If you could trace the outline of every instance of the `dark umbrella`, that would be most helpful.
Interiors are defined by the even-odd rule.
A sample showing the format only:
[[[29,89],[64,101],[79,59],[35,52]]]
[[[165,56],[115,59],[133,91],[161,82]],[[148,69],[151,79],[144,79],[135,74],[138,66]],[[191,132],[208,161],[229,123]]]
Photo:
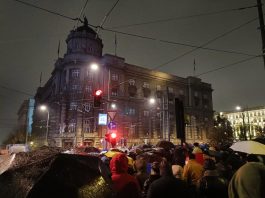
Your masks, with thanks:
[[[24,166],[9,170],[0,175],[0,197],[11,198],[20,198],[47,197],[82,198],[89,197],[87,198],[104,197],[111,197],[111,180],[107,174],[108,172],[106,168],[99,159],[99,158],[91,156],[72,155],[66,154],[59,154],[57,155],[45,160],[41,160],[33,164],[29,164]]]
[[[260,137],[253,139],[253,140],[263,144],[265,144],[265,137]]]
[[[172,142],[164,140],[159,141],[156,145],[156,147],[160,147],[166,149],[164,150],[169,150],[173,148],[175,148],[175,146]]]

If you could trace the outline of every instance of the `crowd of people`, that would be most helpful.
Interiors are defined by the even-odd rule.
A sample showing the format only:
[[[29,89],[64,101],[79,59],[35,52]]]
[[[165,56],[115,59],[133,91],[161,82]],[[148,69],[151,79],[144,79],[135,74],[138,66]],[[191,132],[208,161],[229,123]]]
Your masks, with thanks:
[[[113,183],[113,188],[116,197],[133,198],[165,198],[169,197],[198,198],[265,198],[265,167],[263,158],[252,154],[248,155],[243,153],[239,154],[228,150],[218,150],[211,148],[205,152],[198,143],[194,143],[192,148],[185,146],[180,146],[166,151],[167,155],[161,156],[160,160],[149,162],[142,154],[133,155],[134,162],[132,166],[128,164],[128,157],[129,153],[118,153],[112,157],[109,161],[104,160],[104,162],[109,169],[111,178]]]

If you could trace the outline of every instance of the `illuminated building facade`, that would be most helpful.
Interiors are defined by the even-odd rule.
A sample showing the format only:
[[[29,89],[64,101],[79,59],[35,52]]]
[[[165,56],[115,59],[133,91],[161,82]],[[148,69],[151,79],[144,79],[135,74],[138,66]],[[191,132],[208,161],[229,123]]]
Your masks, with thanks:
[[[47,83],[42,87],[39,88],[35,96],[36,102],[34,125],[34,129],[35,133],[41,135],[45,134],[45,127],[40,128],[41,121],[45,120],[45,115],[36,108],[42,104],[46,104],[49,108],[50,115],[48,141],[50,145],[68,147],[79,145],[91,145],[101,147],[101,142],[108,130],[107,126],[98,125],[98,113],[106,114],[111,112],[116,115],[112,119],[117,125],[117,132],[118,138],[129,144],[137,144],[149,142],[154,143],[162,139],[169,139],[174,142],[180,142],[176,137],[175,107],[174,102],[175,98],[179,98],[184,103],[184,107],[186,123],[186,138],[187,142],[201,141],[206,141],[208,133],[213,124],[212,88],[210,84],[202,82],[201,79],[194,77],[183,78],[157,71],[126,63],[124,58],[107,54],[102,55],[103,44],[96,32],[89,27],[85,22],[83,26],[71,31],[66,40],[67,46],[67,51],[62,58],[58,58],[51,76]],[[98,108],[94,108],[93,101],[93,94],[96,89],[103,90],[102,105]],[[99,67],[97,71],[92,70],[90,66],[93,63],[97,63]],[[148,104],[151,97],[155,98],[155,105]],[[111,121],[110,116],[107,121]]]

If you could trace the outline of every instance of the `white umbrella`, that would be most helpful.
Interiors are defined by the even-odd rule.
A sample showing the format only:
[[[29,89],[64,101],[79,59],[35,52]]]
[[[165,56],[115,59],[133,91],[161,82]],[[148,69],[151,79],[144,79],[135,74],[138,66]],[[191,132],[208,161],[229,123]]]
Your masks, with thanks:
[[[245,152],[243,153],[254,154],[265,155],[265,145],[255,141],[239,141],[241,142],[237,142],[233,144],[230,148],[234,150],[234,151]]]

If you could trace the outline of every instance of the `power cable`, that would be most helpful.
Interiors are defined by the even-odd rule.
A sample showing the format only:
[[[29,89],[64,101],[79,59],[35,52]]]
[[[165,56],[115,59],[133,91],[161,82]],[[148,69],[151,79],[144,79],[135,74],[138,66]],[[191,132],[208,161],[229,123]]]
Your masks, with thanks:
[[[15,1],[28,6],[39,9],[40,10],[47,12],[51,14],[52,14],[65,18],[75,21],[80,19],[78,18],[73,18],[59,13],[43,8],[30,3],[19,0],[13,0]]]
[[[108,17],[114,9],[120,0],[117,0],[110,10],[109,11],[104,17],[97,31],[98,34],[101,27],[102,28],[104,24]]]
[[[226,68],[236,65],[240,63],[246,62],[259,57],[261,57],[264,55],[258,55],[254,57],[250,57],[236,62],[228,64],[229,65],[226,65],[210,70],[197,75],[194,76],[197,77],[210,73]]]
[[[109,27],[110,28],[114,29],[125,28],[129,27],[145,25],[157,23],[172,21],[177,20],[182,20],[197,17],[208,16],[215,15],[223,13],[237,11],[241,11],[243,10],[257,7],[257,5],[253,5],[253,6],[242,7],[238,8],[228,9],[212,12],[203,13],[191,15],[176,17],[169,18],[156,20],[150,21],[139,23],[124,25]]]
[[[233,51],[210,48],[209,48],[193,45],[182,43],[171,41],[158,39],[140,35],[129,33],[118,31],[90,24],[87,24],[90,26],[96,29],[100,28],[101,29],[107,31],[124,35],[136,37],[149,40],[152,40],[164,43],[178,45],[186,46],[191,47],[197,47],[201,49],[220,52],[237,54],[242,55],[250,56],[254,57],[256,55],[248,54],[246,53]],[[77,18],[72,18],[49,10],[44,8],[39,7],[29,3],[24,2],[20,0],[13,0],[20,3],[22,3],[31,7],[39,9],[43,11],[49,12],[49,13],[57,15],[68,19],[75,20],[79,21],[81,19]],[[110,11],[109,13],[112,11],[117,4],[118,1],[117,1]],[[244,9],[242,8],[236,8],[239,9]],[[106,16],[109,15],[108,13]],[[249,8],[251,7],[250,5]],[[254,7],[256,6],[251,6]],[[249,7],[244,7],[247,8]],[[236,9],[231,9],[234,10]],[[221,12],[223,11],[218,11]]]
[[[34,96],[32,94],[22,91],[12,88],[6,87],[7,86],[0,85],[1,88],[9,90],[15,92],[25,95],[30,96]]]
[[[220,52],[229,53],[254,57],[255,55],[242,52],[239,52],[230,50],[226,50],[211,48],[200,46],[194,45],[183,43],[172,41],[171,41],[160,39],[144,36],[136,34],[128,33],[114,30],[105,28],[100,28],[103,30],[120,34],[128,36],[136,37],[138,38],[150,40],[159,42],[164,43],[176,45],[178,45],[190,47],[197,48],[205,50],[214,51]],[[89,24],[92,27],[96,27],[96,26]]]
[[[80,11],[78,19],[80,20],[77,20],[76,26],[78,26],[78,24],[81,19],[80,19],[82,14],[83,14],[84,11],[87,5],[88,1],[89,0],[86,0],[85,4],[84,5]]]
[[[214,38],[199,46],[178,56],[164,63],[157,66],[158,67],[153,68],[154,70],[162,67],[168,64],[177,60],[182,57],[186,56],[186,55],[191,53],[206,46],[207,45],[225,36],[241,28],[246,25],[247,25],[252,22],[257,20],[259,18],[257,17],[256,17],[252,19],[232,29]]]

